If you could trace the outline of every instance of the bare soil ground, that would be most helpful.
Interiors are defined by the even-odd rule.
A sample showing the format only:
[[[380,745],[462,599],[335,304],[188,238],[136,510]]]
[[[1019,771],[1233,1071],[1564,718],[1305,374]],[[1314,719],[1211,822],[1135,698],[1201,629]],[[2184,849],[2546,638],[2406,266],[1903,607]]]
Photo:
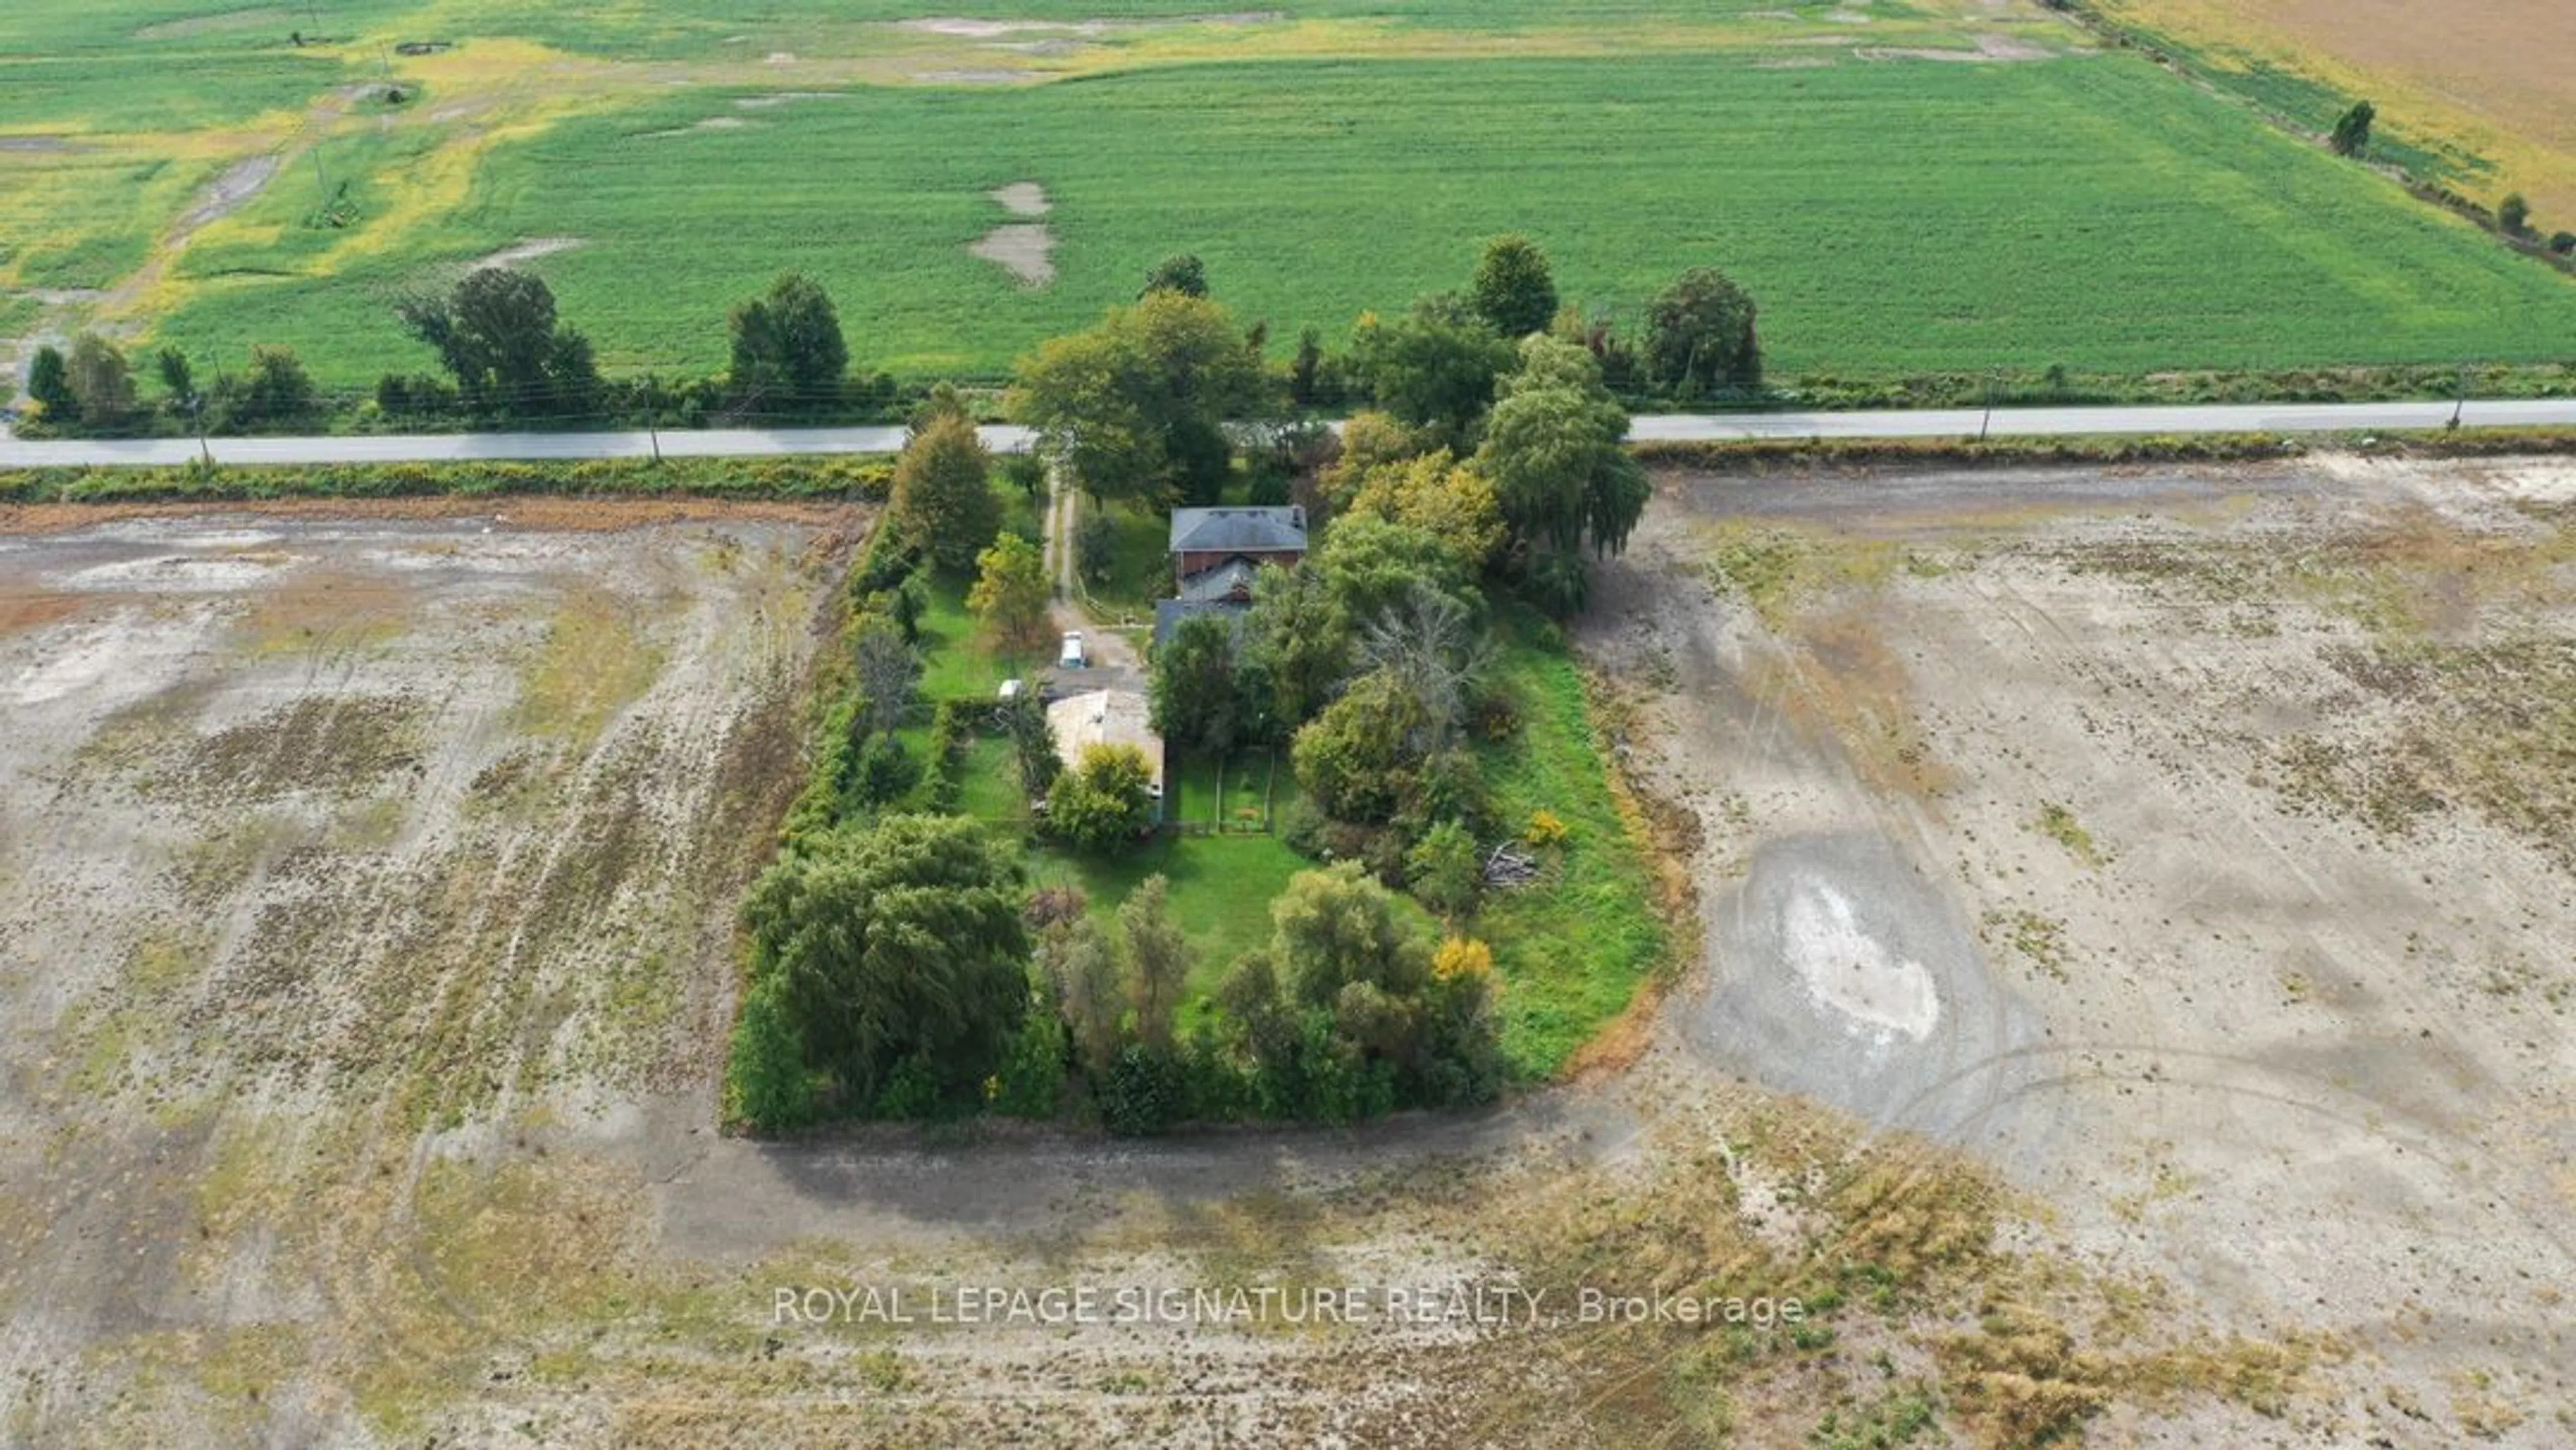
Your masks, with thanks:
[[[2576,689],[2576,472],[2557,465],[2415,465],[2326,460],[2252,469],[1747,480],[1668,478],[1643,544],[1617,573],[1601,647],[1621,676],[1659,682],[1636,736],[1655,745],[1649,787],[1691,803],[1711,845],[1701,853],[1711,979],[1674,1026],[1750,1076],[1967,1149],[2039,1198],[2083,1253],[2203,1294],[2230,1324],[2323,1333],[2351,1350],[2355,1391],[2320,1443],[2447,1443],[2465,1432],[2556,1444],[2571,1434],[2564,1290],[2576,1268],[2576,1032],[2576,857]]]
[[[1044,287],[1054,280],[1056,273],[1051,257],[1056,242],[1052,229],[1044,223],[1010,223],[997,226],[967,247],[970,254],[1005,268],[1025,287]]]
[[[990,192],[990,198],[1014,216],[1043,216],[1052,210],[1052,203],[1042,184],[1028,181],[1008,183]]]
[[[2576,1432],[2564,1286],[2576,1279],[2569,815],[2576,812],[2576,473],[2563,464],[2401,465],[2318,460],[2247,469],[1667,478],[1628,557],[1607,569],[1582,641],[1601,667],[1604,744],[1693,886],[1704,945],[1631,1028],[1623,1065],[1476,1117],[1129,1144],[1006,1128],[752,1144],[716,1134],[712,1048],[731,986],[730,900],[794,758],[793,704],[828,548],[815,529],[756,519],[569,535],[454,520],[131,519],[0,543],[0,1316],[0,1438],[33,1443],[854,1444],[1342,1443],[1355,1445],[1968,1444],[2558,1446]],[[1787,1295],[1809,1318],[1759,1323]]]
[[[0,540],[0,1003],[0,1295],[10,1329],[0,1344],[0,1439],[239,1443],[243,1432],[341,1441],[343,1420],[398,1423],[420,1344],[368,1344],[367,1282],[438,1271],[402,1245],[456,1184],[454,1228],[472,1239],[496,1205],[452,1174],[501,1142],[502,1125],[601,1109],[710,1082],[730,1009],[731,897],[759,860],[802,753],[796,705],[837,550],[835,531],[759,518],[582,533],[515,526],[486,503],[482,517],[341,519],[194,515]],[[154,1389],[158,1354],[205,1363],[200,1334],[306,1366],[312,1391],[263,1402],[290,1383],[262,1370],[206,1425],[195,1399]],[[592,1253],[570,1219],[520,1225],[569,1253]]]

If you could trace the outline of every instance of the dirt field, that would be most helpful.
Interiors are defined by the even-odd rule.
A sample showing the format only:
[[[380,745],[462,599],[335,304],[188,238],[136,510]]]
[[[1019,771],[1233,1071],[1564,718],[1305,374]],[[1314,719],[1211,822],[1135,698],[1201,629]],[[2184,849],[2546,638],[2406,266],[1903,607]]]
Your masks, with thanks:
[[[830,526],[746,518],[598,533],[526,529],[485,504],[480,515],[381,507],[369,518],[189,515],[0,540],[0,1083],[2,1439],[233,1443],[248,1428],[338,1442],[352,1413],[398,1424],[414,1361],[438,1359],[416,1302],[378,1324],[377,1293],[509,1292],[518,1254],[591,1253],[576,1219],[516,1225],[491,1278],[404,1246],[479,1241],[511,1207],[509,1176],[481,1172],[522,1125],[694,1091],[710,1079],[730,1009],[731,907],[802,757],[795,709],[832,550]],[[300,1364],[314,1393],[266,1398]],[[192,1396],[162,1379],[211,1375]],[[549,1207],[580,1180],[548,1178]],[[201,1422],[205,1395],[234,1418]]]
[[[2320,459],[2243,469],[1666,479],[1582,634],[1605,671],[1607,740],[1694,885],[1707,948],[1636,1022],[1631,1064],[1477,1118],[1124,1145],[1010,1130],[759,1145],[715,1135],[710,1050],[731,967],[724,900],[793,751],[784,699],[810,638],[817,529],[761,519],[566,535],[452,520],[132,519],[0,543],[0,1126],[0,1438],[38,1443],[853,1444],[1336,1443],[1367,1445],[2013,1444],[2072,1430],[2093,1446],[2563,1445],[2576,1430],[2566,1294],[2576,1233],[2576,878],[2576,471],[2563,464],[2400,465]]]
[[[2083,1253],[2205,1294],[2228,1323],[2321,1331],[2351,1349],[2358,1390],[2328,1443],[2444,1443],[2479,1428],[2560,1444],[2571,1431],[2564,1291],[2576,1269],[2576,1103],[2571,1097],[2576,811],[2576,472],[2560,466],[2389,466],[2330,459],[2245,471],[1676,482],[1603,644],[1632,673],[1667,683],[1638,734],[1663,743],[1662,788],[1692,801],[1705,826],[1711,986],[1675,1025],[1763,1082],[1812,1093],[1878,1122],[1964,1144],[2042,1200]],[[1711,582],[1701,609],[1673,610],[1671,589],[1695,572]]]
[[[2219,54],[2233,52],[2320,79],[2349,95],[2373,98],[2383,124],[2454,143],[2495,163],[2494,173],[2460,187],[2491,205],[2512,190],[2527,194],[2542,232],[2576,227],[2576,94],[2565,81],[2566,60],[2576,52],[2576,12],[2551,0],[2448,0],[2435,6],[2396,0],[2113,0],[2110,11]]]

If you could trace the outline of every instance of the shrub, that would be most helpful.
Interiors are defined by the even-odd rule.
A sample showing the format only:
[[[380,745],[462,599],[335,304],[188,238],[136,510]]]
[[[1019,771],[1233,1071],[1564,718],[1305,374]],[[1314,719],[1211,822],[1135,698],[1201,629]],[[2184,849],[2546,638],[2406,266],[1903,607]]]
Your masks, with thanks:
[[[1471,735],[1479,741],[1498,744],[1509,741],[1519,732],[1521,720],[1517,701],[1505,690],[1489,689],[1476,694],[1469,703],[1467,727]]]
[[[802,1039],[772,983],[763,983],[746,992],[732,1039],[725,1081],[725,1118],[764,1132],[780,1132],[808,1121],[813,1105],[812,1079],[806,1067]]]
[[[871,550],[862,568],[852,579],[851,590],[858,597],[899,590],[911,576],[919,563],[919,555],[906,549],[880,546]]]
[[[2527,231],[2529,224],[2529,206],[2523,195],[2517,192],[2505,196],[2496,211],[2497,226],[2509,236],[2521,236]]]
[[[1482,863],[1477,844],[1465,828],[1453,819],[1430,828],[1406,856],[1408,880],[1416,897],[1445,918],[1455,919],[1473,913],[1482,889]]]
[[[1035,502],[1045,491],[1047,482],[1047,469],[1043,460],[1032,453],[1006,455],[1000,465],[1000,472],[1003,479],[1021,492],[1025,498]]]
[[[2553,234],[2548,243],[2549,249],[2552,253],[2562,256],[2576,254],[2576,232],[2562,230]]]
[[[1173,1054],[1138,1043],[1126,1046],[1094,1088],[1104,1128],[1119,1136],[1144,1136],[1188,1120],[1191,1108],[1188,1070]]]
[[[1297,733],[1290,755],[1298,783],[1322,808],[1337,819],[1372,824],[1389,820],[1413,793],[1417,783],[1418,741],[1428,725],[1418,700],[1382,672],[1365,677]]]
[[[1493,814],[1490,789],[1476,755],[1460,748],[1437,752],[1426,759],[1417,775],[1415,790],[1394,822],[1409,842],[1419,839],[1433,822],[1445,820],[1459,822],[1471,835],[1487,828]]]
[[[894,465],[880,461],[869,461],[855,464],[848,475],[849,489],[863,500],[880,503],[890,501],[895,474]]]
[[[955,700],[941,700],[934,708],[931,730],[935,750],[944,752],[956,750],[965,743],[969,730]]]
[[[1451,938],[1444,941],[1435,953],[1433,965],[1435,976],[1445,980],[1465,975],[1492,976],[1494,969],[1492,949],[1484,942],[1469,938]]]
[[[1052,927],[1069,924],[1082,918],[1087,910],[1087,898],[1077,886],[1066,885],[1045,887],[1035,892],[1023,912],[1023,920],[1031,932],[1042,933]]]
[[[1067,1046],[1064,1026],[1057,1014],[1033,1004],[989,1087],[988,1098],[991,1110],[1006,1116],[1043,1120],[1054,1117],[1060,1108],[1067,1064]]]
[[[1123,745],[1093,745],[1086,750],[1078,766],[1057,776],[1047,795],[1046,831],[1080,852],[1104,853],[1129,847],[1151,830],[1154,820],[1150,768],[1138,750]]]
[[[1026,691],[998,708],[999,722],[1013,743],[1024,790],[1032,799],[1045,798],[1064,769],[1043,709],[1034,691]]]
[[[868,739],[858,756],[852,794],[860,805],[870,808],[881,807],[901,799],[920,783],[924,769],[898,739],[890,735],[877,735]]]
[[[1524,832],[1524,842],[1533,847],[1544,847],[1562,842],[1567,837],[1568,829],[1562,820],[1551,811],[1541,809],[1534,811]]]
[[[458,399],[455,390],[433,375],[388,373],[379,378],[373,398],[380,412],[389,419],[420,420],[445,417],[457,411]]]
[[[937,1078],[926,1061],[917,1056],[904,1059],[891,1072],[878,1092],[864,1107],[869,1116],[892,1120],[910,1120],[932,1117],[941,1106],[942,1096]]]
[[[956,757],[946,754],[936,754],[925,772],[926,786],[925,808],[936,814],[948,815],[957,813],[962,799],[963,782]]]
[[[1321,862],[1356,862],[1374,878],[1392,889],[1400,889],[1406,882],[1407,838],[1395,828],[1327,819],[1313,832],[1313,851],[1304,853]]]
[[[1300,797],[1287,804],[1280,814],[1280,833],[1282,841],[1294,853],[1312,860],[1323,860],[1326,847],[1326,833],[1333,823],[1312,803]]]
[[[790,846],[806,837],[829,828],[840,817],[843,801],[857,775],[858,740],[852,727],[856,709],[856,701],[844,698],[827,712],[820,734],[819,750],[805,788],[790,807],[781,835]]]

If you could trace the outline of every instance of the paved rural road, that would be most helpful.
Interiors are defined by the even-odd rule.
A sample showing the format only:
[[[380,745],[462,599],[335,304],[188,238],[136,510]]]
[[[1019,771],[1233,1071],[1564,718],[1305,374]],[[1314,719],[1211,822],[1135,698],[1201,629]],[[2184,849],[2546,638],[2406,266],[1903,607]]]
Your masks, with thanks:
[[[2184,433],[2287,433],[2440,428],[2459,406],[2463,426],[2576,425],[2576,399],[2365,404],[2003,409],[1992,414],[1992,435],[2017,437]],[[217,462],[245,465],[649,457],[655,450],[652,434],[628,432],[221,438],[209,446]],[[1910,411],[1638,416],[1630,437],[1641,442],[1959,437],[1979,434],[1987,416],[1979,409]],[[668,458],[892,453],[902,447],[903,429],[893,427],[670,431],[659,434],[659,451]],[[0,467],[182,464],[198,456],[199,444],[186,438],[31,442],[0,435]],[[1027,429],[997,426],[982,430],[988,445],[1004,452],[1026,448]]]

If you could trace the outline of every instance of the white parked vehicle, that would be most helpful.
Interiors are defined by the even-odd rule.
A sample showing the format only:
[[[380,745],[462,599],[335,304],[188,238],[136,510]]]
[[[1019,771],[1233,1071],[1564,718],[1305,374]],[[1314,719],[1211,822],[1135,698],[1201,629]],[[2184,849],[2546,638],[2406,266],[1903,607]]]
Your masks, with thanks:
[[[1086,667],[1087,661],[1084,638],[1081,632],[1075,631],[1064,634],[1060,658],[1060,667],[1066,669],[1080,669]]]

